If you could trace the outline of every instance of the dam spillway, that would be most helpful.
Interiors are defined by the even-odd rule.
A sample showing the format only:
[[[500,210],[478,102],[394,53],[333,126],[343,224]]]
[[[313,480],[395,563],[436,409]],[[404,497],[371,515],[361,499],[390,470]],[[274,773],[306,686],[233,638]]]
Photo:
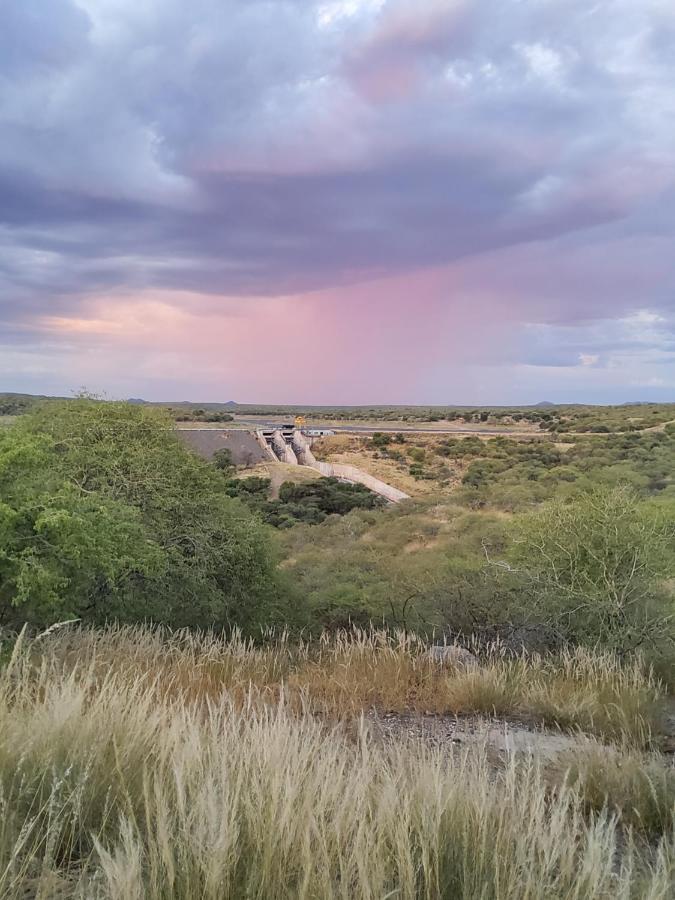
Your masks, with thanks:
[[[301,465],[315,470],[325,477],[332,477],[349,483],[360,484],[375,493],[383,497],[390,502],[397,503],[410,498],[406,493],[352,465],[325,462],[317,460],[311,449],[311,440],[299,429],[284,426],[274,429],[259,429],[256,433],[257,442],[269,451],[268,455],[278,461],[293,465]]]

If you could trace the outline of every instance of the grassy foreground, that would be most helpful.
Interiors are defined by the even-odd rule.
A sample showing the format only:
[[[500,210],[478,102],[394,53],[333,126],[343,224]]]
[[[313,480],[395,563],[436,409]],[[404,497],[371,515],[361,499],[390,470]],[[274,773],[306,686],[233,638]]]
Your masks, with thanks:
[[[417,641],[374,634],[337,638],[298,648],[280,640],[260,650],[240,642],[128,629],[62,632],[16,645],[0,676],[0,897],[109,898],[440,898],[668,898],[671,894],[675,864],[673,772],[661,755],[641,749],[658,722],[659,686],[637,666],[625,671],[610,657],[576,653],[557,660],[509,661],[496,653],[475,673],[445,671],[421,659]],[[568,728],[583,726],[618,739],[610,748],[580,736],[579,749],[551,767],[531,757],[493,759],[486,749],[447,750],[408,741],[379,742],[358,714],[373,707],[451,712],[488,711],[497,710],[559,719]]]

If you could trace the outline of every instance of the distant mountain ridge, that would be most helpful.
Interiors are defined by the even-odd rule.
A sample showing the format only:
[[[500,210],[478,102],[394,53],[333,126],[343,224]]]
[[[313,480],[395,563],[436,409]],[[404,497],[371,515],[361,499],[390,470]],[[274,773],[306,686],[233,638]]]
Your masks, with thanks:
[[[189,406],[192,407],[197,406],[206,409],[217,407],[217,408],[228,407],[234,407],[238,406],[238,402],[231,400],[224,402],[205,402],[185,400],[179,401],[148,401],[142,398],[128,398],[125,402],[138,405],[157,405],[173,407]]]

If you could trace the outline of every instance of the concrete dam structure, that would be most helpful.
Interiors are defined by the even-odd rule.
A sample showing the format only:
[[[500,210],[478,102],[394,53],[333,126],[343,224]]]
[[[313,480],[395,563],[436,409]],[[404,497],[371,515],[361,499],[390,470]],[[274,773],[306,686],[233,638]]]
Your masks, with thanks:
[[[228,450],[235,465],[247,467],[252,466],[269,458],[267,447],[263,448],[256,439],[255,435],[248,431],[216,429],[204,426],[175,429],[175,433],[180,440],[196,453],[206,459],[212,459],[219,450]]]
[[[297,428],[283,426],[276,429],[260,429],[256,431],[256,438],[261,449],[269,459],[289,464],[306,466],[315,470],[325,477],[333,477],[347,482],[360,484],[391,502],[397,503],[410,497],[400,490],[351,465],[327,463],[317,460],[312,452],[310,439]]]
[[[255,432],[199,427],[176,429],[177,436],[194,451],[206,459],[211,459],[218,450],[225,449],[229,450],[236,465],[252,466],[265,460],[309,467],[326,477],[333,477],[347,482],[360,484],[391,502],[396,503],[409,498],[407,494],[354,466],[318,461],[311,450],[311,438],[292,426],[281,426],[277,428],[259,429]]]

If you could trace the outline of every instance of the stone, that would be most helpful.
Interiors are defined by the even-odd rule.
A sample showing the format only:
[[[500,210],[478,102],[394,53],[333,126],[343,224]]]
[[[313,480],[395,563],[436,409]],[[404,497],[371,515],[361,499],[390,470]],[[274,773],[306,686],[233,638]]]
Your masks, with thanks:
[[[475,669],[479,667],[479,662],[475,655],[466,649],[456,645],[432,645],[423,656],[430,661],[440,665],[465,669]]]

